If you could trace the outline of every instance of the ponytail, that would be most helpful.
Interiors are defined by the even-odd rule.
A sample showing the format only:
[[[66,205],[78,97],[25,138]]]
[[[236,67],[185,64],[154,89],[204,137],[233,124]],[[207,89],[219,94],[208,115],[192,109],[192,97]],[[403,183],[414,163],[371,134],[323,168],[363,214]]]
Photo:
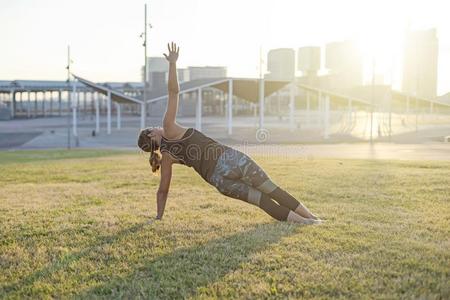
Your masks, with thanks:
[[[159,150],[159,146],[153,139],[148,136],[152,129],[149,128],[147,129],[142,130],[138,138],[138,144],[139,148],[146,152],[151,152],[149,159],[149,162],[152,169],[152,172],[155,173],[160,169],[161,163],[161,156]]]
[[[158,173],[156,172],[160,169],[161,163],[161,156],[159,152],[160,151],[154,150],[156,151],[152,151],[150,156],[149,158],[149,162],[151,166],[153,174],[154,173]]]

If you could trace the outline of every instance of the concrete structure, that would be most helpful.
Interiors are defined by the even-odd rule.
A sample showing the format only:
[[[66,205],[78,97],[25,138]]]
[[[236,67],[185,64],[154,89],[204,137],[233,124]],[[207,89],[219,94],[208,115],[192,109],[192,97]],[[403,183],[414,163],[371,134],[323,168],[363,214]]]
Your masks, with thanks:
[[[3,118],[5,118],[5,106],[9,113],[9,118],[25,118],[55,116],[71,113],[72,109],[70,105],[70,94],[72,91],[72,85],[64,81],[32,80],[13,80],[11,81],[0,81],[0,106],[3,107]],[[75,82],[76,88],[76,95],[75,99],[78,110],[83,118],[89,113],[93,113],[95,104],[93,98],[94,90],[82,84]],[[108,82],[106,83],[97,83],[97,85],[114,90],[127,96],[138,97],[142,97],[143,84],[134,82]],[[127,105],[123,107],[125,112],[130,113],[135,112],[135,107]],[[100,109],[103,103],[99,103]]]
[[[148,57],[147,60],[147,66],[148,70],[147,71],[148,75],[153,72],[168,72],[168,66],[169,68],[167,61],[164,57]],[[143,68],[142,66],[141,72],[141,76],[143,79]]]
[[[167,80],[169,66],[165,57],[147,57],[147,78],[148,84],[149,89],[159,88],[165,85]],[[144,79],[144,67],[141,68],[141,75]]]
[[[190,76],[189,69],[185,68],[177,68],[178,81],[181,83],[184,82],[192,80],[190,78]],[[224,78],[226,76],[225,74]]]
[[[183,82],[193,80],[208,78],[222,78],[227,76],[227,71],[226,67],[220,66],[191,66],[187,68],[177,68],[179,82]],[[149,57],[147,60],[147,79],[149,83],[149,89],[158,89],[167,83],[168,77],[169,65],[165,57]],[[143,76],[144,66],[141,69],[141,77],[144,78]]]
[[[298,49],[297,64],[297,70],[301,71],[304,76],[317,76],[317,72],[320,70],[321,58],[321,51],[320,47],[303,47]]]
[[[228,94],[227,101],[227,114],[226,118],[227,126],[226,134],[231,135],[233,131],[233,107],[236,100],[241,99],[254,104],[259,108],[258,125],[261,136],[265,136],[266,99],[271,95],[277,92],[282,88],[287,87],[289,91],[289,100],[288,104],[289,114],[289,129],[292,131],[298,127],[295,118],[295,111],[296,109],[295,100],[298,89],[302,91],[315,96],[318,100],[318,105],[310,109],[308,113],[314,114],[316,120],[324,140],[330,137],[332,118],[331,113],[332,107],[332,103],[341,102],[343,98],[351,111],[353,107],[370,107],[371,105],[369,101],[359,98],[313,87],[298,83],[294,81],[279,81],[260,79],[216,78],[218,79],[206,79],[190,81],[180,85],[180,97],[191,94],[195,95],[195,128],[202,128],[202,117],[204,113],[203,94],[206,89],[216,89]],[[167,90],[152,91],[147,101],[148,104],[157,104],[165,107],[167,99]]]
[[[111,134],[112,111],[112,107],[113,101],[116,108],[117,116],[117,129],[121,129],[121,118],[122,110],[120,104],[132,104],[140,106],[141,123],[140,121],[141,128],[145,128],[145,113],[146,113],[144,101],[134,98],[111,88],[106,85],[97,84],[95,83],[75,75],[73,75],[82,85],[88,87],[97,93],[106,96],[106,107],[107,129],[107,135]],[[98,100],[93,103],[96,110],[95,114],[96,118],[96,132],[100,131],[99,130],[99,120],[100,116],[99,111]],[[76,104],[72,104],[73,112],[73,124],[74,136],[75,134],[77,125],[76,110]],[[73,84],[72,103],[76,103],[74,95],[76,94],[76,89],[77,83]],[[92,102],[93,97],[91,97]]]
[[[281,80],[290,81],[294,79],[295,75],[295,53],[294,49],[288,48],[281,48],[277,49],[273,49],[269,51],[267,59],[267,68],[269,72],[265,77],[266,79],[271,80]]]
[[[420,97],[431,99],[436,98],[437,88],[438,54],[438,41],[435,28],[430,30],[416,31],[407,31],[404,47],[403,70],[402,90],[403,92]]]
[[[302,128],[315,130],[315,136],[321,136],[324,140],[331,139],[335,130],[333,126],[339,121],[344,126],[340,129],[345,132],[355,127],[358,111],[365,113],[378,109],[383,109],[383,103],[372,102],[372,90],[367,87],[359,94],[344,93],[308,85],[298,81],[281,81],[262,79],[256,79],[228,78],[224,77],[188,81],[180,84],[180,105],[188,105],[192,108],[195,119],[195,127],[201,130],[204,126],[204,118],[208,113],[207,109],[208,93],[213,91],[213,95],[220,95],[218,105],[224,107],[224,123],[226,127],[223,134],[231,135],[234,131],[235,117],[241,108],[240,103],[245,102],[248,106],[256,108],[254,118],[263,138],[265,134],[266,125],[274,117],[269,115],[272,109],[268,100],[270,96],[278,94],[281,89],[288,90],[287,101],[283,104],[288,110],[288,129],[292,131]],[[122,115],[126,106],[134,107],[136,114],[140,115],[140,128],[144,128],[148,117],[147,113],[155,110],[155,104],[165,109],[167,98],[167,87],[149,91],[145,101],[140,97],[133,97],[110,87],[122,87],[117,83],[98,84],[74,75],[79,82],[66,83],[66,87],[71,87],[69,98],[71,99],[68,111],[71,122],[71,132],[76,137],[80,136],[78,127],[89,105],[85,105],[86,101],[91,101],[92,116],[95,109],[95,133],[100,132],[101,103],[103,103],[107,135],[122,129]],[[391,91],[389,87],[384,86],[379,88],[380,92],[389,91],[391,99],[387,102],[397,103],[395,107],[389,107],[389,111],[405,112],[409,109],[415,113],[421,112],[435,114],[450,113],[450,105],[427,99],[410,96],[403,93]],[[22,105],[29,104],[30,112],[33,112],[30,99],[16,95],[16,91],[5,89],[1,96],[0,100],[15,104],[17,113]],[[51,103],[35,103],[34,108],[38,107],[44,111],[50,112]],[[114,108],[116,112],[117,130],[112,125]],[[376,98],[382,98],[376,89]],[[190,101],[185,101],[185,96]],[[162,112],[157,117],[162,117]],[[251,123],[245,125],[251,127]],[[35,94],[33,100],[37,99]]]
[[[188,67],[189,76],[189,80],[193,80],[211,78],[223,78],[227,76],[227,68],[222,66],[192,66]]]

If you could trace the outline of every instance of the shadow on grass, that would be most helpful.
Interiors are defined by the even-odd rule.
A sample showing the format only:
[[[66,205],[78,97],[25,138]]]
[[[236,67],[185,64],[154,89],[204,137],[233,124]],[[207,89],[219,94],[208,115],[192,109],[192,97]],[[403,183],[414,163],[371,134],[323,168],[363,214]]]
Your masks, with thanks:
[[[104,236],[99,238],[96,243],[94,243],[88,247],[78,252],[68,254],[59,259],[27,276],[23,279],[9,285],[5,285],[2,289],[0,286],[0,296],[6,296],[15,292],[31,286],[37,281],[51,276],[55,272],[68,268],[71,263],[75,262],[88,255],[100,247],[111,244],[125,236],[136,233],[144,227],[145,227],[147,223],[140,223],[122,230],[114,235]]]
[[[64,149],[50,150],[26,150],[4,151],[0,151],[0,164],[17,163],[23,163],[41,161],[55,160],[70,159],[76,159],[89,158],[110,156],[117,155],[138,153],[138,151],[117,150],[81,149],[74,149],[70,150]]]
[[[176,250],[170,253],[147,260],[143,258],[131,265],[133,271],[127,275],[116,276],[100,283],[96,286],[78,293],[77,297],[86,298],[103,298],[118,297],[133,298],[137,297],[152,298],[184,298],[194,295],[203,288],[219,280],[228,274],[238,269],[244,263],[250,260],[252,255],[265,250],[271,244],[278,242],[284,237],[294,234],[301,228],[283,223],[268,223],[254,226],[246,231],[208,241],[203,244]],[[25,290],[28,295],[35,282],[51,277],[53,273],[70,269],[70,265],[86,256],[90,255],[100,247],[117,242],[123,237],[137,233],[147,227],[146,223],[140,223],[125,229],[114,235],[99,238],[97,242],[78,252],[69,254],[18,281],[0,288],[0,294],[7,297],[17,293],[22,294]]]
[[[265,250],[269,245],[278,242],[284,237],[294,234],[300,230],[298,226],[281,223],[267,223],[252,227],[247,231],[212,240],[200,245],[176,250],[171,253],[160,256],[152,260],[138,262],[138,267],[126,277],[117,277],[88,290],[82,292],[77,296],[83,298],[96,298],[100,297],[109,298],[134,298],[138,297],[156,299],[166,298],[171,299],[187,298],[201,291],[209,296],[217,296],[220,291],[209,291],[205,288],[228,274],[240,268],[240,266],[251,259],[252,255]]]

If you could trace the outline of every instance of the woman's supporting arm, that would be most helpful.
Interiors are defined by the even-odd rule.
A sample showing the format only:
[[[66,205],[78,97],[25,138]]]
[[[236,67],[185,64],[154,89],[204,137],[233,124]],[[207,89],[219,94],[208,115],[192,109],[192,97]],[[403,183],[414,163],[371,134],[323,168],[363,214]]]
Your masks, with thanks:
[[[164,153],[163,152],[161,162],[161,173],[160,184],[157,193],[157,214],[156,219],[162,219],[164,212],[167,199],[171,180],[172,172],[172,161],[168,154]]]

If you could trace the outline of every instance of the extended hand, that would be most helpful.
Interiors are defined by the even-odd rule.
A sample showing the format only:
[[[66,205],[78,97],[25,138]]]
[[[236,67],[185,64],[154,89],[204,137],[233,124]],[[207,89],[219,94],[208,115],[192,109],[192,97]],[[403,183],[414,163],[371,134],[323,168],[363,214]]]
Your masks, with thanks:
[[[177,61],[179,53],[179,47],[177,47],[176,43],[172,42],[168,45],[167,44],[169,53],[167,54],[163,54],[165,57],[169,62],[170,63],[174,63]]]

